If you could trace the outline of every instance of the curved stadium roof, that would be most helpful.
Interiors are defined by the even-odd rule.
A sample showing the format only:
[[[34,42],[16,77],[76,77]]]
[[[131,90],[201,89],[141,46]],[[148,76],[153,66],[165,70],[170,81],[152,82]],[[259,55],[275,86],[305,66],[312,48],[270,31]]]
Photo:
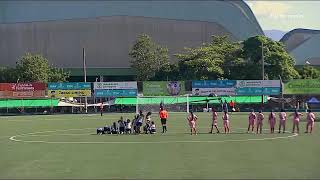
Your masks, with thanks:
[[[0,23],[8,23],[29,22],[55,20],[89,18],[104,16],[119,16],[123,15],[130,16],[136,16],[151,17],[173,19],[200,21],[214,22],[218,23],[224,27],[240,40],[243,40],[249,37],[263,34],[263,32],[250,8],[242,1],[214,1],[198,0],[192,1],[188,0],[184,1],[180,0],[161,0],[157,1],[151,0],[144,0],[140,1],[136,0],[100,1],[83,0],[79,1],[75,0],[57,1],[52,0],[40,1],[17,1],[11,0],[9,1],[0,1]]]
[[[296,61],[296,65],[303,65],[308,61],[313,65],[320,65],[320,30],[302,29],[294,29],[286,34],[280,41],[284,43],[288,52],[290,53],[290,55],[294,57]]]
[[[101,1],[83,0],[73,0],[17,1],[12,0],[8,1],[0,1],[0,34],[3,38],[0,42],[0,55],[1,61],[0,66],[7,65],[14,65],[18,58],[26,52],[42,53],[51,63],[60,67],[75,68],[81,68],[81,49],[85,44],[87,53],[87,64],[88,68],[98,67],[102,68],[113,67],[127,68],[130,66],[128,52],[138,34],[145,33],[149,34],[156,42],[167,46],[171,55],[182,51],[184,47],[192,47],[211,40],[210,35],[229,35],[232,40],[243,40],[256,35],[263,35],[263,32],[254,15],[246,3],[242,1],[204,0],[112,0]]]

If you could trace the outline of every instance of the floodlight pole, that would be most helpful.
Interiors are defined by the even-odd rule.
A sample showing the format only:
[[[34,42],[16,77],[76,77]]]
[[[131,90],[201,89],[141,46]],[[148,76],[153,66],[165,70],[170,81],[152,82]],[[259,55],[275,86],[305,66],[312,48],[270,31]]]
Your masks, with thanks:
[[[264,61],[263,46],[263,42],[261,42],[261,50],[262,60],[261,58],[262,62],[262,78],[263,82],[262,85],[262,89],[261,104],[261,109],[263,109],[264,103],[264,88],[263,84],[265,79],[264,74],[265,74],[264,65]]]
[[[83,48],[83,66],[84,78],[84,82],[87,82],[86,75],[87,77],[86,68],[86,61],[85,57],[86,59],[85,48]],[[85,96],[85,113],[87,114],[88,113],[87,104],[87,96]]]
[[[95,93],[92,93],[94,104],[94,109],[95,113],[97,113],[96,100]],[[96,78],[95,81],[96,84],[98,78]]]

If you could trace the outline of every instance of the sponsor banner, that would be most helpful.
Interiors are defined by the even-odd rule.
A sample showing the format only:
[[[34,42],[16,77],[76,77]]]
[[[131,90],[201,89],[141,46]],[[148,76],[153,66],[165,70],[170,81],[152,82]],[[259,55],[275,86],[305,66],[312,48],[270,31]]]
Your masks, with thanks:
[[[48,90],[48,97],[56,98],[67,97],[91,97],[91,90]]]
[[[10,98],[14,98],[13,95],[13,91],[0,91],[0,98],[7,98],[5,99]]]
[[[98,89],[96,90],[95,91],[95,96],[98,97],[136,97],[137,95],[137,89],[122,89],[108,90]]]
[[[133,81],[129,82],[94,82],[94,89],[138,89],[137,86],[137,82]]]
[[[308,94],[319,95],[320,93],[320,80],[318,79],[304,79],[302,80],[292,80],[284,84],[284,94]]]
[[[192,81],[192,88],[232,88],[236,86],[236,80],[200,80],[196,81]]]
[[[32,98],[45,97],[45,95],[46,91],[26,91],[22,92],[16,91],[18,92],[12,92],[12,96],[18,98]]]
[[[46,91],[42,90],[43,91],[0,91],[0,98],[38,98],[45,97],[45,95]]]
[[[185,94],[185,88],[184,81],[144,81],[143,84],[143,95],[146,96],[172,96],[181,95]]]
[[[91,88],[91,83],[79,82],[68,82],[66,83],[48,83],[48,90],[86,90],[84,89],[90,90]]]
[[[258,87],[256,88],[265,87],[279,87],[280,89],[281,85],[280,80],[237,80],[237,84],[236,86],[237,88],[252,87]]]
[[[44,83],[0,83],[0,91],[33,91],[46,90],[46,84]]]
[[[281,88],[277,87],[269,87],[265,88],[255,87],[245,87],[243,88],[237,88],[236,91],[236,95],[279,95],[281,92]]]
[[[236,95],[235,92],[235,88],[192,88],[192,94],[196,96],[200,96],[217,95]]]
[[[0,98],[6,98],[7,96],[8,91],[0,91]]]

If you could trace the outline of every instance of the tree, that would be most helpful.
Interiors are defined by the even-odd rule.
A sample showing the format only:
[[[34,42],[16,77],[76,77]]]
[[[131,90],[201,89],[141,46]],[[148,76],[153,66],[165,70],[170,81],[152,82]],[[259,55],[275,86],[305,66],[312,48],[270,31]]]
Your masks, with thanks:
[[[155,81],[159,81],[174,80],[172,81],[184,80],[184,79],[179,71],[179,65],[176,63],[172,63],[174,64],[170,64],[165,67],[161,68],[158,72],[157,70],[156,73],[154,77],[150,79]]]
[[[15,68],[5,67],[0,67],[0,81],[1,83],[8,82],[16,82],[18,79],[17,73]]]
[[[224,78],[227,79],[244,79],[245,76],[247,72],[246,67],[246,63],[244,59],[243,50],[240,42],[232,42],[228,39],[227,39],[222,47],[224,50],[223,54],[224,58],[223,66],[224,74]]]
[[[141,34],[137,39],[129,53],[129,55],[132,59],[131,62],[131,66],[136,70],[137,74],[137,80],[149,80],[155,76],[156,72],[161,70],[169,65],[169,62],[168,49],[159,45],[158,45],[152,41],[151,37],[145,34]]]
[[[16,65],[16,71],[19,81],[24,82],[43,82],[45,83],[49,81],[64,81],[69,77],[68,73],[63,72],[61,69],[59,69],[49,66],[48,61],[46,58],[39,54],[35,54],[27,53],[25,55],[20,58]]]
[[[49,73],[49,69],[48,60],[41,55],[34,55],[30,53],[26,53],[25,55],[21,57],[21,59],[17,62],[16,67],[20,81],[25,82],[48,82],[49,76],[48,71]]]
[[[177,54],[176,57],[180,60],[179,63],[179,68],[182,75],[184,77],[187,79],[202,79],[219,78],[223,77],[223,70],[221,67],[222,63],[223,65],[223,60],[221,56],[216,52],[215,47],[206,46],[195,49],[185,49],[189,52],[186,54]]]
[[[320,78],[320,74],[319,70],[316,69],[309,65],[304,65],[302,69],[300,70],[298,70],[300,74],[302,79],[316,79]]]
[[[178,59],[178,63],[169,65],[160,69],[151,79],[160,80],[173,79],[171,80],[212,79],[262,79],[262,53],[265,62],[264,69],[265,69],[264,78],[267,79],[279,79],[279,75],[285,80],[300,78],[298,71],[294,68],[295,62],[293,58],[287,53],[282,43],[275,41],[263,36],[252,37],[242,42],[233,42],[226,36],[212,36],[212,41],[195,48],[185,48],[185,53],[177,54],[174,56]],[[148,56],[152,57],[152,52]],[[142,42],[146,44],[147,40]],[[141,62],[150,62],[145,60]],[[144,54],[148,54],[149,50]],[[144,72],[149,74],[152,72]],[[140,68],[143,70],[147,68]],[[143,64],[139,66],[143,67]]]
[[[178,63],[181,75],[185,79],[221,79],[237,77],[237,70],[243,62],[242,54],[242,50],[239,43],[235,42],[231,42],[227,36],[212,36],[212,39],[210,43],[205,43],[201,46],[197,48],[186,48],[187,53],[183,54],[176,54],[176,56],[179,60],[179,63]]]
[[[299,73],[294,69],[295,62],[293,58],[287,53],[284,47],[283,43],[271,40],[271,39],[264,36],[256,36],[248,39],[243,42],[244,57],[246,60],[246,67],[251,71],[247,71],[245,79],[261,79],[262,77],[261,72],[262,74],[262,50],[264,55],[265,67],[265,79],[278,79],[279,75],[285,80],[295,79],[300,77]],[[263,44],[263,49],[261,48]]]
[[[69,78],[70,74],[71,73],[63,71],[63,69],[54,67],[50,67],[49,72],[49,80],[47,81],[52,82],[63,82],[67,81],[67,78]]]

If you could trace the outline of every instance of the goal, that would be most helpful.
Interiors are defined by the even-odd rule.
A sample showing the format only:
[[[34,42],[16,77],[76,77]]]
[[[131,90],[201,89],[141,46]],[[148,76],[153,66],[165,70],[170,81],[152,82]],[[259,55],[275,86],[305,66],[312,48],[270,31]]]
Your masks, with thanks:
[[[137,114],[139,110],[141,110],[145,112],[149,112],[158,113],[162,105],[167,111],[172,112],[189,112],[189,96],[185,95],[187,96],[138,96],[136,99],[136,112]]]
[[[206,97],[190,96],[188,93],[187,95],[179,96],[138,96],[136,99],[136,112],[138,113],[139,109],[145,112],[159,112],[161,106],[163,106],[167,111],[174,112],[184,112],[189,113],[190,109],[191,109],[191,105],[197,105],[201,104],[203,105],[207,104],[207,107],[209,102],[211,103],[214,101],[219,102],[221,98],[217,97]]]

